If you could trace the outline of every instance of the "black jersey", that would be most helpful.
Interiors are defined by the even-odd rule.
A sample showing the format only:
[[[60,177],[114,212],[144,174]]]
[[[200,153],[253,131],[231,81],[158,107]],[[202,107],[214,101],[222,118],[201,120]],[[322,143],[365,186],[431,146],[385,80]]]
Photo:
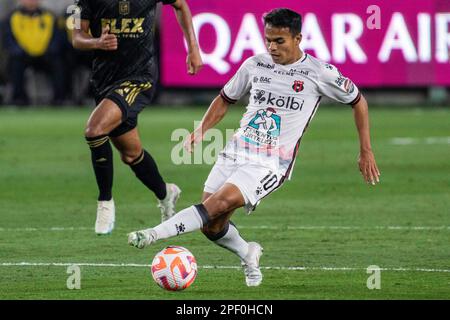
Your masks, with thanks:
[[[155,19],[157,3],[170,4],[177,0],[74,0],[81,10],[81,19],[90,20],[90,31],[93,37],[97,38],[101,36],[102,28],[109,25],[110,33],[116,35],[118,39],[118,50],[111,51],[96,50],[94,56],[92,82],[97,95],[104,95],[115,85],[124,81],[146,82],[155,83],[157,79],[158,69],[155,53]]]

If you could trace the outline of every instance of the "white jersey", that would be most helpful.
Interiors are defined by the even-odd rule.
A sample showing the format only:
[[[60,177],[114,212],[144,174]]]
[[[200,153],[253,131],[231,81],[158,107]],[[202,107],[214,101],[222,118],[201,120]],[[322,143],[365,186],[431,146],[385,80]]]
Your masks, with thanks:
[[[302,136],[316,112],[322,96],[326,96],[339,102],[352,105],[358,102],[361,96],[357,87],[347,78],[342,75],[333,65],[323,62],[308,54],[304,53],[301,59],[291,65],[283,65],[275,64],[268,53],[263,53],[252,57],[246,60],[234,76],[222,89],[221,96],[229,103],[234,103],[246,94],[250,93],[249,101],[240,123],[240,127],[222,152],[223,157],[235,160],[240,159],[263,162],[284,176],[290,178],[291,172],[298,150]]]

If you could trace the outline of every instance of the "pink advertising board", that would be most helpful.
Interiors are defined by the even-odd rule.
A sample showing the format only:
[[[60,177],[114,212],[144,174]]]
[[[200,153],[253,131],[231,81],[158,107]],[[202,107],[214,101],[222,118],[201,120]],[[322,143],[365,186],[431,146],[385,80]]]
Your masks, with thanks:
[[[449,58],[450,38],[450,0],[385,0],[331,1],[323,0],[307,1],[293,0],[289,1],[271,0],[188,0],[191,10],[205,65],[202,71],[196,76],[189,76],[186,71],[186,47],[172,8],[164,5],[161,28],[161,77],[163,85],[174,87],[221,87],[230,79],[245,59],[266,50],[262,18],[265,13],[276,7],[286,7],[301,13],[303,17],[302,38],[301,46],[307,53],[337,66],[344,75],[350,78],[361,87],[414,87],[431,85],[450,86],[450,62]]]

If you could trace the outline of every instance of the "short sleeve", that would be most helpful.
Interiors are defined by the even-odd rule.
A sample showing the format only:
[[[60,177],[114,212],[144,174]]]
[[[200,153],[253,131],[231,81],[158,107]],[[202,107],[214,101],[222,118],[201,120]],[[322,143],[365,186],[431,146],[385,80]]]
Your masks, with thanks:
[[[355,84],[348,78],[342,75],[336,67],[332,65],[327,63],[322,66],[322,70],[321,75],[319,79],[320,86],[320,90],[322,94],[332,99],[341,103],[352,105],[356,104],[361,98],[361,94],[359,90]]]
[[[75,0],[75,5],[76,5],[80,8],[81,12],[81,19],[86,20],[91,20],[92,18],[92,14],[91,1],[89,0]]]
[[[251,87],[250,75],[251,61],[251,57],[243,63],[239,69],[223,88],[220,93],[223,99],[229,103],[232,104],[236,103],[241,97],[248,93]]]
[[[164,4],[165,5],[172,4],[176,2],[178,0],[158,0],[158,2],[160,2]]]

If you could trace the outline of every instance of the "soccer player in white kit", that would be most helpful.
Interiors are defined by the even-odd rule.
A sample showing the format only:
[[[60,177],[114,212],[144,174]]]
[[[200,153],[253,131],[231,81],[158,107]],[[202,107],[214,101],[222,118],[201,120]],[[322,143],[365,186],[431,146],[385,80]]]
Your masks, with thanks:
[[[373,184],[378,183],[380,174],[371,148],[367,102],[355,85],[332,65],[321,61],[302,51],[299,47],[301,40],[301,15],[288,9],[283,8],[273,10],[264,16],[265,34],[268,53],[260,54],[247,59],[210,105],[199,126],[187,139],[185,145],[189,150],[202,139],[205,132],[216,125],[225,115],[228,106],[250,92],[248,105],[240,123],[240,127],[220,154],[205,183],[202,203],[182,210],[168,220],[153,228],[132,232],[128,236],[128,244],[142,249],[156,241],[200,229],[212,241],[236,254],[242,261],[247,286],[259,286],[263,277],[258,264],[263,249],[258,243],[244,241],[230,218],[235,209],[242,207],[249,213],[254,210],[260,201],[278,188],[290,178],[302,137],[316,112],[323,95],[352,107],[360,142],[359,167],[366,182]]]

